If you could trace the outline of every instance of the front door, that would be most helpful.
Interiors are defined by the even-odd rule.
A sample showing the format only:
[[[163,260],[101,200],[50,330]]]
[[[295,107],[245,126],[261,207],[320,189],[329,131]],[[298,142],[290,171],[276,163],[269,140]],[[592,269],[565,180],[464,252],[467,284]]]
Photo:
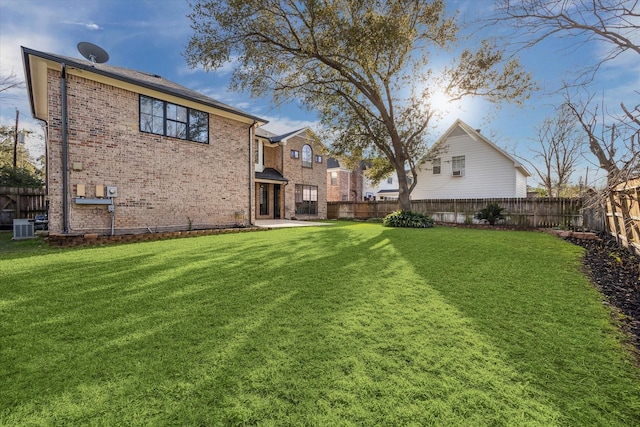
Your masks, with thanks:
[[[274,185],[273,205],[274,213],[274,219],[279,219],[281,218],[280,207],[280,201],[281,185]]]

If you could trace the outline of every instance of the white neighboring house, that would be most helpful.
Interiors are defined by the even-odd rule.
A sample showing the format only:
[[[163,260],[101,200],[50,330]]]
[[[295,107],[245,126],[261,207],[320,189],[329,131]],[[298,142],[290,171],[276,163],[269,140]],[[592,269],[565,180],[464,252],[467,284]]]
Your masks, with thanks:
[[[373,185],[371,181],[367,178],[365,173],[363,195],[364,193],[365,200],[369,197],[373,197],[373,200],[379,201],[386,200],[397,200],[398,198],[399,188],[397,174],[395,171],[392,175],[380,181],[377,185]]]
[[[433,146],[441,151],[433,161],[426,161],[419,166],[417,184],[411,195],[411,200],[432,199],[480,198],[510,198],[527,196],[527,177],[531,176],[528,170],[510,155],[483,136],[480,132],[458,119]]]

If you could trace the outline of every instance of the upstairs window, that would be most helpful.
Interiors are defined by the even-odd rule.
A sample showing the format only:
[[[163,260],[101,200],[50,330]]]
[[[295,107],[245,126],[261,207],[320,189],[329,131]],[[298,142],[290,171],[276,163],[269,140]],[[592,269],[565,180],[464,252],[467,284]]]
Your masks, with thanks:
[[[140,131],[160,135],[207,144],[209,141],[209,117],[208,113],[174,104],[142,95],[140,95]]]
[[[298,159],[299,157],[299,151],[297,150],[293,150],[293,148],[290,152],[290,157],[293,159]]]
[[[465,156],[454,156],[456,157],[452,157],[452,176],[462,177],[465,173]]]
[[[388,179],[387,177],[387,184],[393,184],[393,177],[389,177]]]
[[[302,166],[304,167],[311,168],[312,166],[313,153],[311,147],[308,145],[304,145],[302,149]]]
[[[433,173],[434,175],[438,175],[441,174],[441,160],[439,157],[438,159],[434,159],[432,162]]]
[[[336,171],[332,171],[330,177],[331,186],[336,186],[337,184],[338,173]]]
[[[315,162],[318,163],[322,163],[322,159],[323,160],[321,155],[316,155],[315,158]]]

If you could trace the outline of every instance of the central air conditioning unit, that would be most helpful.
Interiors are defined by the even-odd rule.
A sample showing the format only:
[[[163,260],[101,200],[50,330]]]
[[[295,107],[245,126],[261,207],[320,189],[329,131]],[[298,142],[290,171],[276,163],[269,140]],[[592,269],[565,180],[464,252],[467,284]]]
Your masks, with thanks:
[[[13,240],[27,239],[35,237],[34,228],[34,222],[29,219],[13,219]]]
[[[455,170],[452,172],[452,176],[457,177],[459,177],[463,176],[463,171],[459,170]]]

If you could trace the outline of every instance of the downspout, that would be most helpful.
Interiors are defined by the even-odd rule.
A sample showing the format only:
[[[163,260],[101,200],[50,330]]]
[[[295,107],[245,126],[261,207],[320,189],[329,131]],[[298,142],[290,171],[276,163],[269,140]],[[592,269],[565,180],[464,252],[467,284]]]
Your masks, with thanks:
[[[249,157],[248,168],[249,174],[248,195],[248,222],[249,226],[253,226],[252,219],[253,189],[254,183],[253,164],[254,160],[253,153],[253,131],[256,126],[257,122],[254,120],[253,124],[249,128]]]
[[[69,229],[68,184],[68,146],[67,123],[67,104],[66,81],[66,65],[61,62],[61,77],[60,82],[61,88],[61,92],[62,142],[62,188],[63,186],[62,198],[63,234],[68,234]]]

